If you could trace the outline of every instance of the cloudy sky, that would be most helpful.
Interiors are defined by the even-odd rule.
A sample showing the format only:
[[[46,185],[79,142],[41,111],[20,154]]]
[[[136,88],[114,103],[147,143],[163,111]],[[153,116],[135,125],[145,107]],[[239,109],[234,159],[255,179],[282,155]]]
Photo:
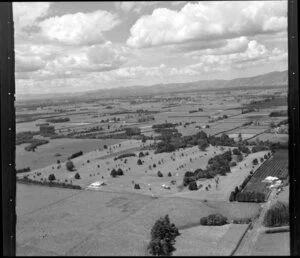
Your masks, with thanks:
[[[13,3],[15,31],[16,94],[38,94],[52,92],[75,92],[124,86],[193,81],[204,79],[227,79],[253,76],[273,71],[287,70],[287,1],[246,1],[170,2],[156,2],[151,2],[32,2],[28,3],[22,2]]]

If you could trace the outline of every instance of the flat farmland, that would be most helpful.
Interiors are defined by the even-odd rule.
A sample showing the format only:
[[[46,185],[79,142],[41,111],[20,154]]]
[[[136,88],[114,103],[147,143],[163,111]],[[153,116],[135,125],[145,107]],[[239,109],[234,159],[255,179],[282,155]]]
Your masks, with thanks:
[[[89,152],[98,148],[103,148],[104,144],[109,145],[119,143],[125,140],[120,139],[109,139],[105,140],[91,139],[66,139],[62,138],[60,139],[54,139],[50,140],[48,144],[42,145],[37,148],[35,152],[28,152],[23,148],[28,144],[24,144],[16,146],[16,169],[19,169],[30,166],[31,170],[40,169],[55,163],[59,160],[61,161],[65,160],[74,153],[79,151],[83,151],[84,153]],[[55,156],[58,152],[61,156]]]
[[[181,235],[176,238],[175,248],[178,249],[174,252],[174,256],[199,256],[201,253],[201,256],[229,256],[236,246],[240,238],[241,238],[248,226],[247,224],[238,225],[236,224],[227,224],[229,225],[217,226],[199,226],[182,230]]]
[[[71,191],[64,189],[56,189],[50,193],[40,195],[40,193],[45,187],[33,186],[17,187],[17,206],[18,214],[16,231],[17,233],[17,255],[66,255],[74,249],[83,243],[92,236],[98,235],[100,231],[117,223],[123,220],[146,204],[152,200],[150,198],[137,195],[107,193],[84,191],[76,191],[76,194],[70,194]],[[27,208],[28,204],[35,203],[35,207]],[[117,231],[124,236],[127,232]],[[82,250],[88,251],[88,248],[83,247]],[[98,255],[102,254],[98,248]]]
[[[287,134],[283,134],[267,133],[263,133],[252,139],[253,140],[259,139],[261,141],[268,141],[278,143],[276,142],[283,143],[287,143],[289,139],[289,135]]]
[[[198,225],[201,217],[220,211],[229,217],[238,213],[231,207],[224,212],[224,205],[205,203],[194,200],[175,198],[153,198],[137,194],[100,192],[94,192],[81,190],[57,189],[50,191],[53,189],[38,186],[18,185],[17,190],[17,209],[18,213],[17,232],[17,255],[95,255],[99,256],[110,255],[146,255],[146,247],[150,240],[150,229],[159,217],[169,214],[171,221],[179,227],[180,231],[185,231],[182,228]],[[238,236],[244,226],[228,225],[229,229],[222,233],[213,232],[211,236],[219,235],[220,242],[225,241],[224,247],[234,245],[233,232]],[[197,233],[199,237],[206,238],[205,230]],[[205,243],[199,242],[200,246],[205,247]]]

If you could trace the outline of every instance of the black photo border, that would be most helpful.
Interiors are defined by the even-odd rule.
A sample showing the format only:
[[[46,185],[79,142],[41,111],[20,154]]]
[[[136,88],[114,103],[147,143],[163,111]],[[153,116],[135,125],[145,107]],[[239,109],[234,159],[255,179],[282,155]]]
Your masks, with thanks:
[[[15,99],[15,69],[13,11],[12,2],[0,2],[0,81],[1,115],[1,172],[2,194],[2,236],[3,256],[16,256],[16,211],[15,207],[16,203],[16,184],[15,161],[15,109],[14,105]],[[289,130],[289,164],[290,186],[290,244],[291,256],[300,255],[300,206],[297,202],[300,197],[300,167],[299,163],[300,151],[300,144],[299,137],[300,133],[299,122],[299,69],[298,24],[298,0],[288,0],[288,84],[288,108]]]

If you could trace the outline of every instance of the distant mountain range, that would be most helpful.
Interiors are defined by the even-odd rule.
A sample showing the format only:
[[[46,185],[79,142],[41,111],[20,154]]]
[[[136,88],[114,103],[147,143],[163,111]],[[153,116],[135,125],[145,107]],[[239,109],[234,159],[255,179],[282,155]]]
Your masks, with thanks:
[[[152,94],[172,93],[175,92],[189,91],[223,89],[255,87],[274,86],[279,86],[288,85],[288,71],[280,71],[282,72],[277,71],[247,78],[240,78],[229,80],[202,80],[191,82],[179,83],[157,84],[149,86],[132,86],[109,89],[102,89],[85,92],[71,93],[36,94],[20,94],[16,96],[17,100],[42,99],[61,99],[78,98],[82,99],[99,98],[126,97],[124,96],[140,96]]]

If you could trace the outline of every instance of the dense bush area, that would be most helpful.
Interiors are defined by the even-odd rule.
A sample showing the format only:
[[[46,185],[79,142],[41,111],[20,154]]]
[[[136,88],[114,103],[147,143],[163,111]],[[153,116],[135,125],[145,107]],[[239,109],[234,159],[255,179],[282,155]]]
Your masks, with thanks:
[[[266,227],[276,227],[289,225],[289,207],[288,203],[277,201],[276,203],[272,205],[265,215],[264,220],[264,222],[263,222]]]
[[[250,154],[251,152],[249,148],[245,146],[239,146],[238,149],[242,152],[246,154]]]
[[[261,151],[270,150],[270,148],[266,146],[254,146],[252,149],[252,153],[260,152]]]
[[[72,159],[77,157],[83,155],[83,153],[84,152],[80,151],[78,152],[77,152],[71,155],[68,159]]]
[[[170,223],[170,220],[167,214],[164,218],[161,218],[157,220],[151,230],[151,240],[147,248],[149,251],[149,253],[155,256],[171,256],[174,250],[175,251],[176,250],[174,246],[175,242],[175,238],[180,235],[180,234],[177,228],[174,224],[175,223]]]
[[[26,168],[16,170],[16,173],[20,173],[29,172],[31,170],[30,167],[26,167]]]
[[[201,178],[204,178],[209,179],[213,178],[217,175],[226,175],[226,173],[230,172],[230,162],[232,159],[232,153],[230,149],[222,154],[217,155],[209,159],[207,169],[203,170],[204,169],[197,169],[193,172],[189,171],[186,172],[183,179],[183,186],[188,186],[191,182],[196,181]]]
[[[227,224],[227,217],[223,216],[222,214],[217,213],[215,214],[210,214],[210,215],[206,217],[202,217],[200,220],[200,224],[202,225],[215,226],[219,226]]]
[[[126,135],[130,136],[139,135],[141,134],[141,129],[138,127],[133,127],[129,128],[125,128]]]

